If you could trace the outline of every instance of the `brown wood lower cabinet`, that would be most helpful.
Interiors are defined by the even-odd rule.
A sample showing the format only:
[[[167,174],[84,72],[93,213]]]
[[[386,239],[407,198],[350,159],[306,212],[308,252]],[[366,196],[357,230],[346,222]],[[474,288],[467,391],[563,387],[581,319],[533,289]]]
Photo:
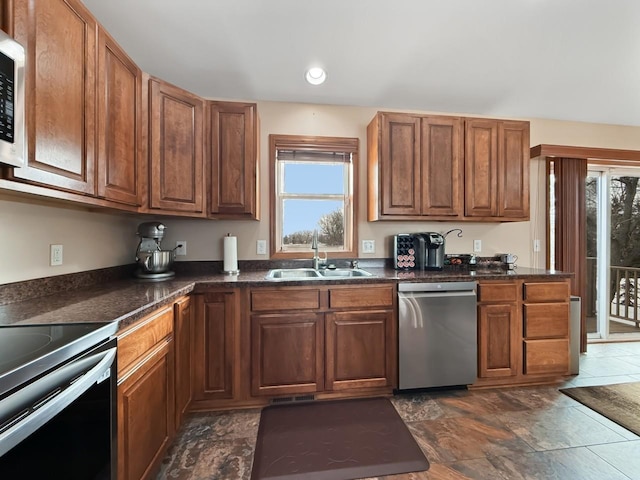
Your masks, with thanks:
[[[193,365],[193,393],[192,406],[198,409],[206,409],[233,404],[232,400],[239,398],[241,377],[240,372],[241,356],[240,339],[240,322],[239,291],[232,289],[207,291],[207,293],[195,295],[195,316],[193,326],[193,341],[192,345]]]
[[[145,318],[118,334],[118,375],[117,398],[118,432],[118,480],[135,480],[152,478],[175,432],[174,357],[172,333],[173,329],[173,306],[168,306]]]
[[[478,288],[478,351],[479,365],[477,386],[485,386],[547,382],[556,377],[568,374],[569,365],[569,281],[570,280],[537,281],[516,280],[510,281],[480,281]]]
[[[336,312],[326,314],[326,390],[344,390],[367,387],[385,387],[389,386],[392,375],[391,369],[396,365],[394,358],[395,348],[391,347],[390,340],[393,336],[393,311],[360,311],[358,312]]]
[[[397,363],[397,336],[395,324],[395,286],[390,284],[377,285],[257,288],[250,290],[251,303],[251,393],[255,396],[267,396],[341,393],[348,395],[369,388],[388,392],[395,386]]]
[[[251,391],[253,395],[280,395],[321,392],[324,387],[324,347],[323,314],[309,312],[291,314],[255,315],[251,316]]]
[[[479,358],[478,377],[508,377],[517,375],[518,371],[519,350],[518,346],[520,333],[519,328],[521,324],[517,315],[517,306],[512,304],[493,304],[489,305],[479,305],[478,312]]]
[[[174,311],[175,319],[174,323],[175,361],[175,401],[176,429],[182,422],[185,414],[191,402],[192,390],[192,357],[191,353],[192,333],[192,316],[191,301],[190,297],[183,297],[175,302]]]

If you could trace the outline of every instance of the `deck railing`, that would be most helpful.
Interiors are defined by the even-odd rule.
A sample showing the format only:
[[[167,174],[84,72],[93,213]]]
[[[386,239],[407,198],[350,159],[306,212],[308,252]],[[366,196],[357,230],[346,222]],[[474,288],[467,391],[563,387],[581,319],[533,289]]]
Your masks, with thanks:
[[[624,320],[635,323],[640,328],[640,268],[617,266],[610,266],[610,288],[615,291],[612,292],[610,307],[610,318]],[[587,257],[587,289],[585,301],[586,316],[595,316],[597,296],[597,259],[593,257]]]
[[[640,268],[615,266],[610,267],[612,289],[618,287],[612,298],[610,315],[611,317],[630,321],[636,323],[636,325],[640,324],[638,309],[640,307],[638,287],[638,278],[640,274]]]

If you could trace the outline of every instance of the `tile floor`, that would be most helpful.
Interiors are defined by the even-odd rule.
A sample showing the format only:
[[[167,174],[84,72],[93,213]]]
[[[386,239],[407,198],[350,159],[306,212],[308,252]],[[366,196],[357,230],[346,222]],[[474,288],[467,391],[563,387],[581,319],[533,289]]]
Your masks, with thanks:
[[[476,390],[395,396],[392,401],[431,463],[429,472],[383,477],[390,480],[479,479],[550,479],[573,480],[640,479],[640,438],[558,391],[558,386]],[[194,480],[224,479],[237,480],[250,478],[253,453],[259,421],[259,409],[224,413],[194,414],[185,423],[163,462],[158,479]],[[580,386],[640,381],[640,342],[589,345],[587,354],[580,358],[580,375],[568,379],[563,386]]]

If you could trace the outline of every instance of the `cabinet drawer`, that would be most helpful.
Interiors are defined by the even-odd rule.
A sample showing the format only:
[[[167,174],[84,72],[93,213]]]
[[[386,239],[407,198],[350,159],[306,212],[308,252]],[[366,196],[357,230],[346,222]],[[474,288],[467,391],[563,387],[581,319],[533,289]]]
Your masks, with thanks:
[[[524,285],[524,300],[531,302],[539,302],[568,301],[570,293],[569,284],[566,282],[546,282],[534,283],[526,282]]]
[[[567,338],[569,334],[569,303],[540,303],[538,304],[524,304],[524,336],[527,338],[538,338],[561,337]]]
[[[478,286],[478,302],[516,302],[518,299],[518,284],[514,283],[502,283],[490,284],[480,283]]]
[[[569,369],[569,339],[550,339],[548,340],[524,340],[524,374],[567,374]]]
[[[302,289],[289,288],[282,290],[255,290],[251,292],[251,310],[255,312],[283,310],[312,309],[316,309],[320,308],[320,293],[319,289]]]
[[[156,312],[130,327],[118,335],[117,342],[118,376],[119,379],[129,370],[134,366],[137,360],[142,358],[164,339],[172,333],[174,316],[173,315],[173,306],[169,306]]]
[[[392,285],[376,286],[362,285],[358,287],[336,289],[338,288],[329,289],[329,308],[370,307],[389,307],[393,305],[393,294],[394,290]]]

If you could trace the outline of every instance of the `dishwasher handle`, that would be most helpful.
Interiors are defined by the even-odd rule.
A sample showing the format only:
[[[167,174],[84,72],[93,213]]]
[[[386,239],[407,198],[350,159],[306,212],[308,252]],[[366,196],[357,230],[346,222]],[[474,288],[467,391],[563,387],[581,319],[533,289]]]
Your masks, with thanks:
[[[477,281],[462,281],[460,282],[403,282],[398,284],[398,292],[440,292],[463,291],[475,291],[477,286]]]
[[[463,297],[476,296],[476,292],[472,290],[471,291],[467,290],[468,291],[451,291],[429,292],[398,292],[398,299],[407,299],[414,298],[412,299],[427,298],[436,298],[459,297]]]

